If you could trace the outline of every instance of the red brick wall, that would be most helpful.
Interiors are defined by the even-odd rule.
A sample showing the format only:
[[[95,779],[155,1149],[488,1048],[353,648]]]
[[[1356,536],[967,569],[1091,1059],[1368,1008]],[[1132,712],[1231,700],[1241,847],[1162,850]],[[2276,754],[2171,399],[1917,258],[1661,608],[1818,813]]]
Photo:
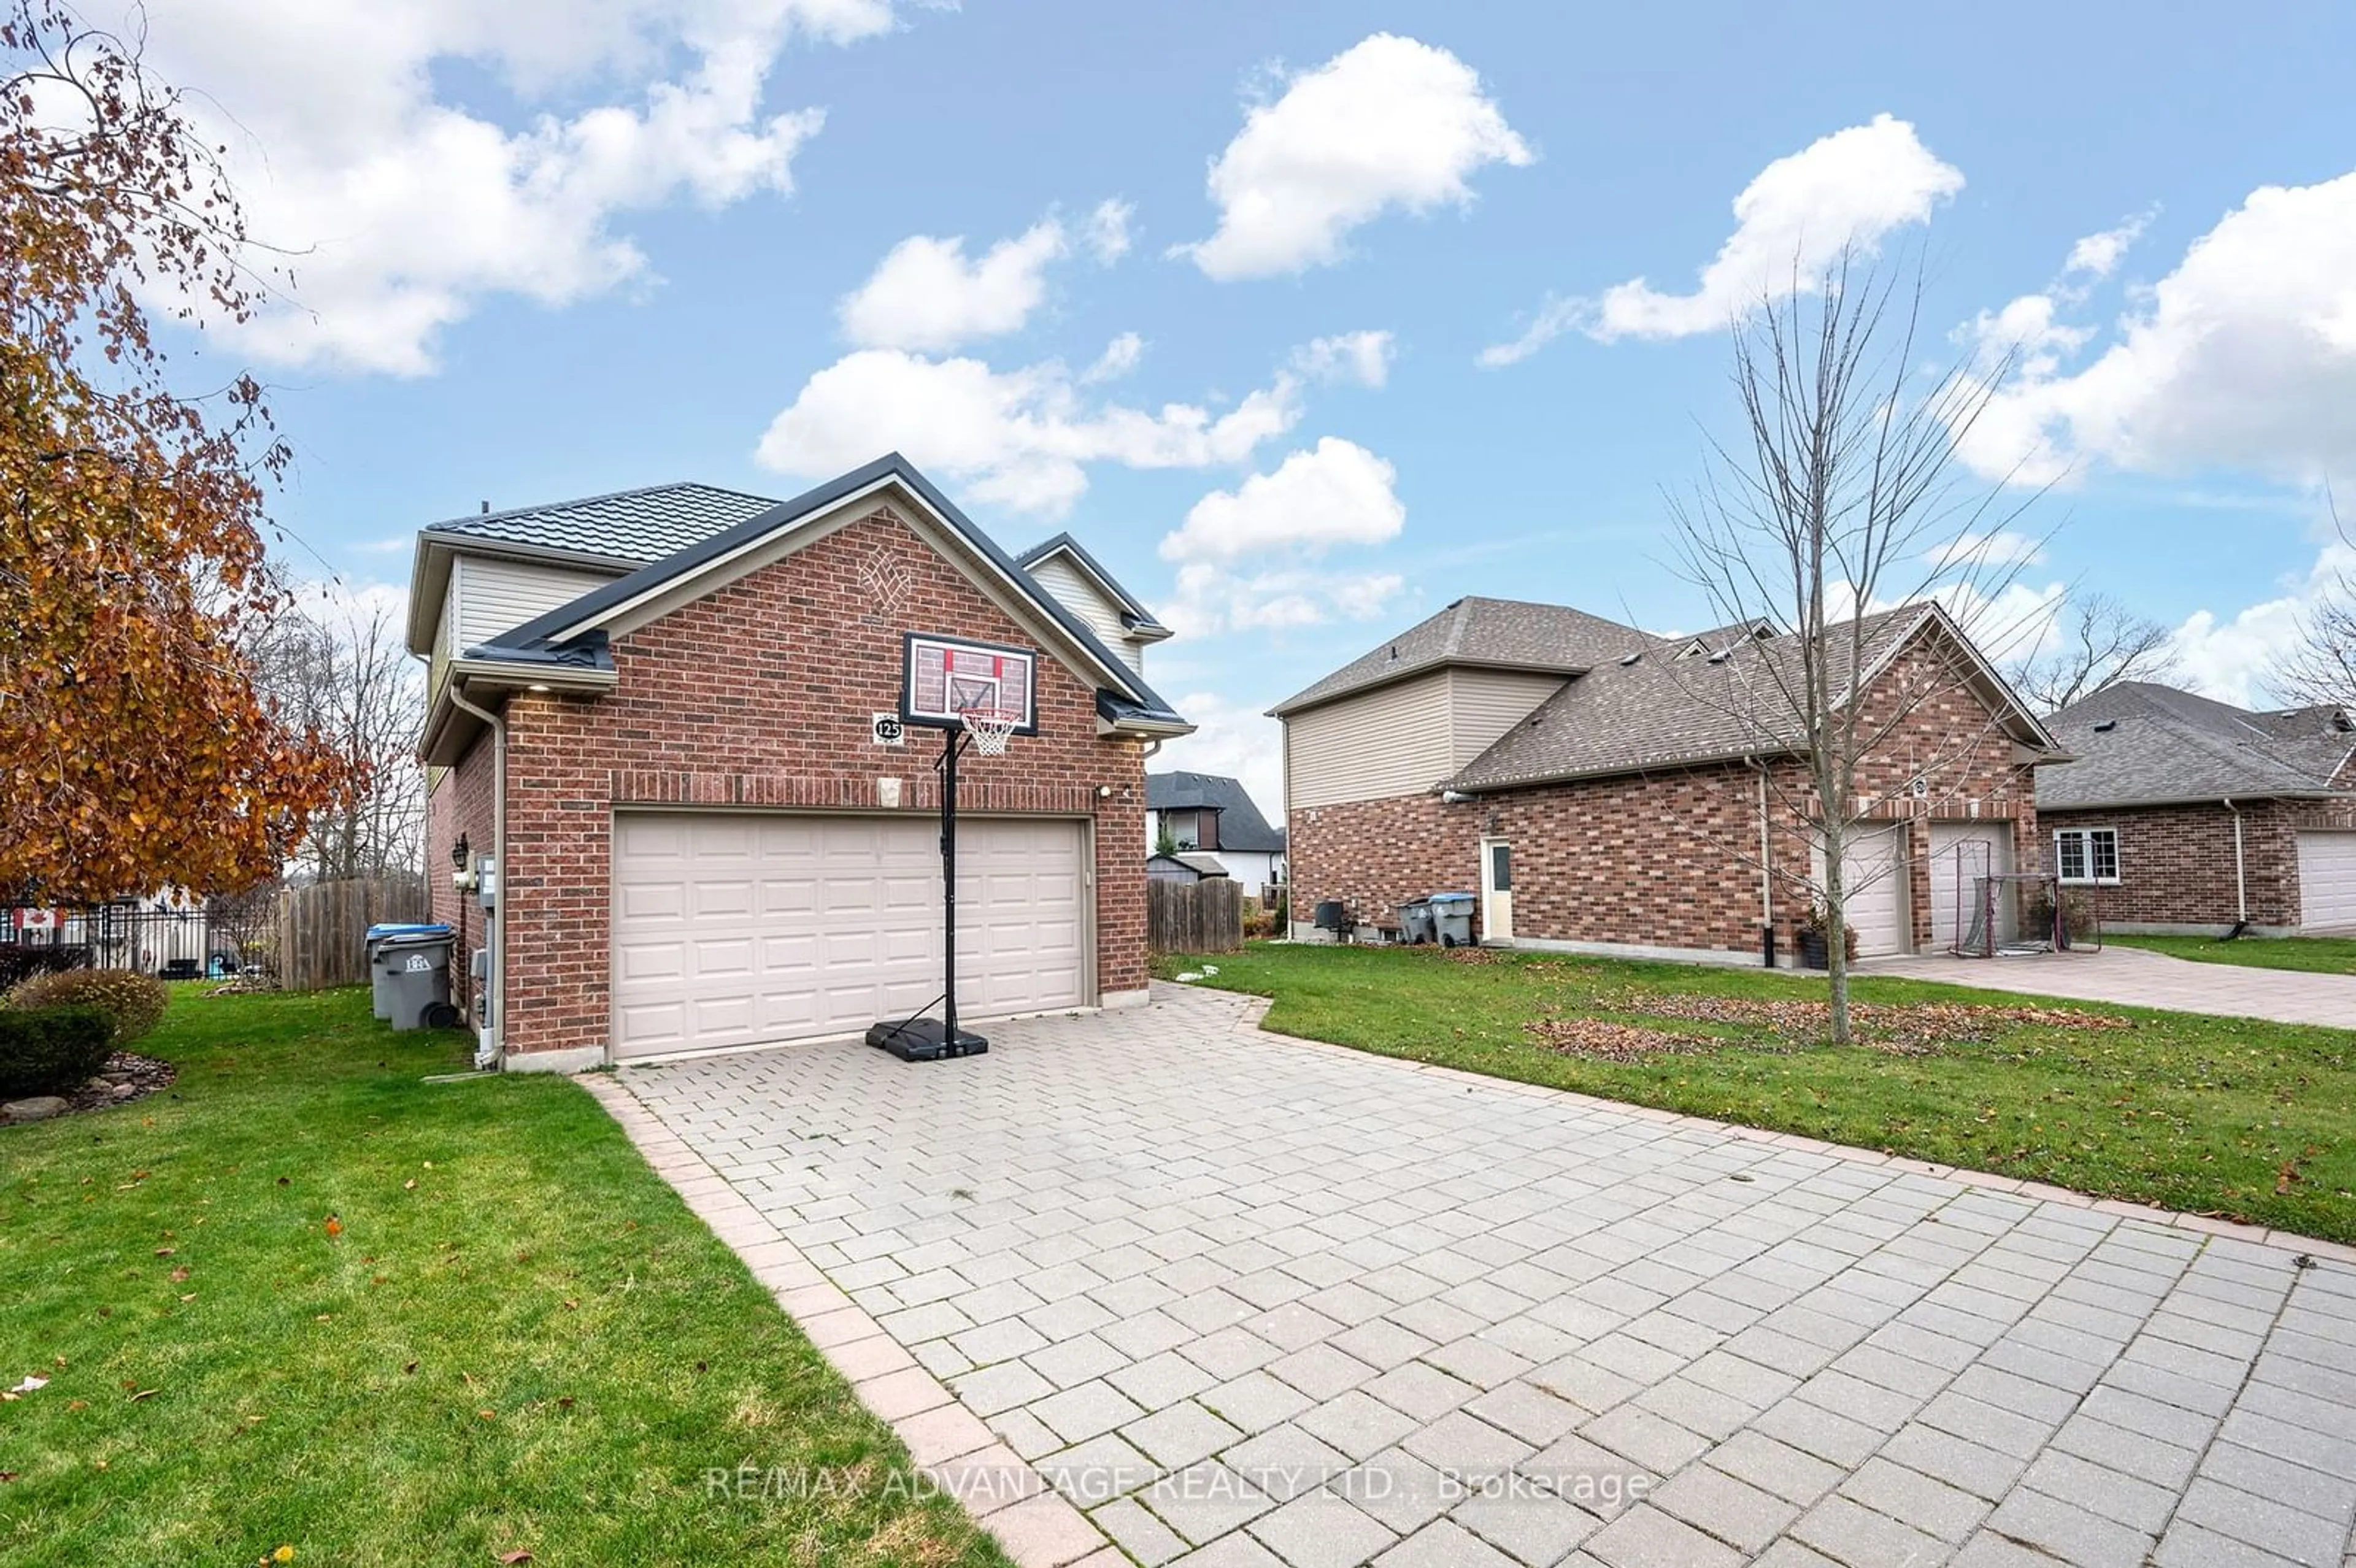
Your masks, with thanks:
[[[2051,832],[2061,827],[2115,827],[2119,833],[2120,885],[2086,890],[2104,923],[2110,924],[2230,925],[2238,916],[2233,812],[2221,802],[2106,811],[2053,810],[2042,814],[2046,864],[2051,864]],[[2356,800],[2346,805],[2263,799],[2235,802],[2243,815],[2243,858],[2250,922],[2264,927],[2297,927],[2301,922],[2295,830],[2299,827],[2356,827]]]
[[[1434,891],[1479,891],[1478,840],[1501,836],[1514,847],[1514,931],[1518,939],[1593,942],[1751,955],[1760,951],[1760,779],[1755,770],[1732,764],[1566,783],[1483,795],[1466,805],[1444,805],[1436,793],[1297,809],[1290,816],[1294,922],[1307,922],[1319,900],[1342,898],[1358,919],[1391,919],[1395,903]],[[2014,741],[1992,722],[1986,702],[1925,652],[1901,657],[1869,694],[1866,721],[1889,732],[1858,769],[1858,795],[1877,797],[1867,816],[1907,822],[1912,922],[1918,948],[1931,942],[1927,823],[1935,818],[2012,821],[2018,863],[2037,864],[2036,820],[2028,770],[2013,762]],[[1775,764],[1768,801],[1779,951],[1789,954],[1810,868],[1805,772],[1795,760]],[[1908,787],[1920,775],[1928,792],[1918,801]]]
[[[604,1046],[608,1039],[610,826],[616,805],[659,804],[875,810],[878,775],[903,778],[903,812],[937,813],[934,732],[916,731],[904,752],[875,748],[868,732],[871,713],[898,708],[904,631],[919,629],[1028,645],[1033,640],[894,517],[883,512],[843,528],[615,642],[619,688],[599,699],[519,693],[509,700],[506,1046],[511,1052]],[[1145,986],[1142,746],[1097,738],[1093,689],[1052,658],[1041,658],[1038,681],[1039,737],[1017,737],[1005,758],[969,758],[960,771],[960,811],[1053,815],[1095,821],[1098,987],[1109,993]],[[874,613],[859,570],[880,546],[899,560],[914,584],[900,612]]]

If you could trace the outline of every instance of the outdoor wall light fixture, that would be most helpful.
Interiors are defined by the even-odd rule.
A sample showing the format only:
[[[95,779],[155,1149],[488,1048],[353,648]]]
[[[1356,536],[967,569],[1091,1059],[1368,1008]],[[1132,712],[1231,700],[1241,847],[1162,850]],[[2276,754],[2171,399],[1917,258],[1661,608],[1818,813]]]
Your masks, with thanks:
[[[452,847],[451,860],[455,869],[462,871],[467,869],[470,858],[470,847],[467,837],[462,833]]]
[[[1098,799],[1110,799],[1114,793],[1113,787],[1109,784],[1100,783],[1096,791]]]

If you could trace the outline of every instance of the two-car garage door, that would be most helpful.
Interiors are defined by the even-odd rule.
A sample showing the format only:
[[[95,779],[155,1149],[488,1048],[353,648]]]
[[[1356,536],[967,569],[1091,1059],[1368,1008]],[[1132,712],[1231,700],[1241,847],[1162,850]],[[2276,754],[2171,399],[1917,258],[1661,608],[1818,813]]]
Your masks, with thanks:
[[[910,1015],[926,1007],[941,991],[941,891],[937,822],[932,818],[703,812],[620,814],[614,829],[612,1043],[616,1059],[853,1033],[880,1019]],[[959,1012],[975,1018],[1077,1006],[1085,999],[1084,827],[1074,821],[967,817],[958,823]]]

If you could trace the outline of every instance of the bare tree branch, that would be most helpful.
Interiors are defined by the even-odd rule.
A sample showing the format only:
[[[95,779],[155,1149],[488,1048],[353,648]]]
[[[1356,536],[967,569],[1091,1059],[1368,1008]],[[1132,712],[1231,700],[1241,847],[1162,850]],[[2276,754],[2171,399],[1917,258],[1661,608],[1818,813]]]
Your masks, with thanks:
[[[2137,614],[2119,602],[2099,592],[2071,596],[2064,632],[2058,646],[2017,659],[2007,675],[2017,691],[2040,714],[2051,714],[2122,681],[2168,681],[2180,673],[2170,628],[2161,623]]]

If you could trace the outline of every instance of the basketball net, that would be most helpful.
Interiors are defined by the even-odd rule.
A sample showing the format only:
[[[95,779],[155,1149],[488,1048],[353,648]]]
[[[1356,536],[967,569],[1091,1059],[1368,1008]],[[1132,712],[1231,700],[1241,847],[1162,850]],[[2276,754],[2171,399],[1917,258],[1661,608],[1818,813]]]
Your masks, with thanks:
[[[996,756],[1005,752],[1013,731],[1022,722],[1020,711],[999,709],[978,708],[962,710],[959,716],[976,751],[984,755]]]

